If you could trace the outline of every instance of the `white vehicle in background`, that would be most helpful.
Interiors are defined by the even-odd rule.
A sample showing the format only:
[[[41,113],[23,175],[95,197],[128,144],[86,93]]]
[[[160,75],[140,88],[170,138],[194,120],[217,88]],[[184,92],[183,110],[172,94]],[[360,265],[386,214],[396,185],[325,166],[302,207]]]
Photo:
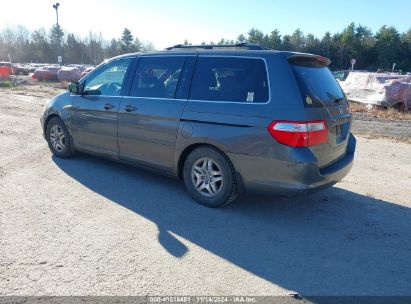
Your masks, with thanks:
[[[402,110],[411,110],[411,75],[401,75],[397,73],[372,72],[354,71],[351,70],[345,81],[341,81],[339,82],[348,99],[356,102],[385,107],[396,107]]]

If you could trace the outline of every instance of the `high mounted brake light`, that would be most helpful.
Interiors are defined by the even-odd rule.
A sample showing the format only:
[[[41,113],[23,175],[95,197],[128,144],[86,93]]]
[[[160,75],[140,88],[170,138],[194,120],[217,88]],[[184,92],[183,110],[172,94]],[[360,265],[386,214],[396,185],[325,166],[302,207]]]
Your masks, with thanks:
[[[328,142],[328,133],[327,124],[325,120],[316,120],[314,121],[273,121],[267,128],[270,134],[280,143],[288,146],[295,147],[307,147],[317,145]]]
[[[326,57],[321,56],[317,55],[316,57],[317,61],[322,63],[327,66],[331,63],[330,59],[329,59]]]
[[[299,54],[297,55],[293,55],[288,58],[288,62],[294,65],[300,66],[313,67],[324,67],[328,66],[331,62],[331,60],[326,57],[321,56],[317,55]]]

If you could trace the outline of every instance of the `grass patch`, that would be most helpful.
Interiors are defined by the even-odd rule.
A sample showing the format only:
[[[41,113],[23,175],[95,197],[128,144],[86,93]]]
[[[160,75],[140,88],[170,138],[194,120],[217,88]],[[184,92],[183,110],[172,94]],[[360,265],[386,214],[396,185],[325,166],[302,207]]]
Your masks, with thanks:
[[[386,108],[382,107],[375,106],[371,106],[364,104],[350,101],[350,107],[352,113],[356,113],[366,118],[372,119],[373,118],[393,120],[411,120],[411,112],[405,111],[401,111],[393,107]]]
[[[8,88],[12,87],[12,85],[11,81],[7,80],[5,81],[0,81],[0,87],[4,88]]]

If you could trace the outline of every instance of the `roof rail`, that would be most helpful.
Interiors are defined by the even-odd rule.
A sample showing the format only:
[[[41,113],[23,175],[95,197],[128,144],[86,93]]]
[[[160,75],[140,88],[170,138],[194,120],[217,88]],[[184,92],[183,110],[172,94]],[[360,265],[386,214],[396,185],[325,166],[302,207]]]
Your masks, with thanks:
[[[183,45],[181,44],[175,45],[171,47],[166,48],[166,50],[185,49],[205,49],[209,50],[214,49],[236,49],[257,50],[269,50],[271,49],[267,47],[259,44],[239,43],[238,44],[234,44],[214,45]]]

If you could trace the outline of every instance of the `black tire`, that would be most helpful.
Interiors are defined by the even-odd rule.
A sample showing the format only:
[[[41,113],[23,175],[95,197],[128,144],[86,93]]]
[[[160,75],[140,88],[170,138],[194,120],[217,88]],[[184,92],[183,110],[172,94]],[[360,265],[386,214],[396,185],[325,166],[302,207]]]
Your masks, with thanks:
[[[235,170],[232,164],[228,158],[213,148],[207,147],[200,147],[191,152],[185,160],[183,171],[183,177],[186,188],[195,201],[208,207],[219,207],[227,205],[235,201],[238,196],[238,188],[236,178]],[[193,171],[194,166],[202,162],[202,161],[210,159],[216,171],[212,168],[210,172],[222,172],[218,176],[222,176],[221,184],[216,184],[220,182],[214,182],[214,187],[219,187],[219,190],[210,196],[210,193],[205,193],[201,192],[197,189],[205,185],[204,177],[211,185],[212,175],[204,172],[204,176],[201,174],[202,181],[201,179],[202,184],[196,188],[195,181],[193,180],[199,180],[197,177],[198,171]],[[210,190],[203,189],[204,192],[208,192]]]
[[[49,148],[53,154],[57,157],[62,158],[68,158],[73,155],[75,151],[73,141],[71,136],[63,121],[58,117],[53,117],[48,123],[46,129],[46,139],[48,143]],[[53,142],[53,138],[56,138],[55,133],[56,133],[54,128],[58,128],[56,129],[64,135],[64,138],[59,137],[60,141],[59,147],[54,147],[56,146]]]

